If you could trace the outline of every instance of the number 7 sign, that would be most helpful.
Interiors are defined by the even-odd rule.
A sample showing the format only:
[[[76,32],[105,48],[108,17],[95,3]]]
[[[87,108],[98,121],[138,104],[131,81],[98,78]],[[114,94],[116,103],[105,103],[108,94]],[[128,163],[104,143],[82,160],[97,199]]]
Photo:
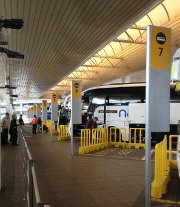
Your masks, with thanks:
[[[150,67],[151,69],[168,70],[170,69],[170,48],[171,38],[170,40],[171,35],[171,31],[169,28],[157,27],[153,27],[152,25],[151,29],[151,33],[150,40],[151,38],[150,45]]]

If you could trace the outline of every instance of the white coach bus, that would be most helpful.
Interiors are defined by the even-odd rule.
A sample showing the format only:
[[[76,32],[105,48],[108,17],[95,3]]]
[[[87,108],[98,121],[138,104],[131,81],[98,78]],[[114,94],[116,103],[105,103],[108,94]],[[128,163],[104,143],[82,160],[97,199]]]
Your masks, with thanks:
[[[91,114],[95,117],[98,117],[98,121],[99,125],[103,125],[107,127],[121,127],[126,128],[127,133],[130,128],[145,128],[145,83],[140,83],[138,84],[130,84],[114,85],[102,86],[94,88],[89,89],[84,92],[84,97],[89,97],[89,107],[86,114]],[[170,134],[177,134],[177,128],[178,120],[180,120],[180,95],[172,87],[170,90]],[[152,141],[159,142],[163,137],[163,133],[152,133]],[[126,140],[128,140],[128,132],[127,134]],[[169,132],[165,132],[166,135]]]

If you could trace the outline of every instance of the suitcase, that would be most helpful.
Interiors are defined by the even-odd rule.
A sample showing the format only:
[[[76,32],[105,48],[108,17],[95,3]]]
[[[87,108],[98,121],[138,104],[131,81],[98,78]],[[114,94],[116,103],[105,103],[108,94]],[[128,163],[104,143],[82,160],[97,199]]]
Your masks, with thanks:
[[[4,131],[2,132],[1,133],[1,144],[3,145],[8,143],[8,132]]]

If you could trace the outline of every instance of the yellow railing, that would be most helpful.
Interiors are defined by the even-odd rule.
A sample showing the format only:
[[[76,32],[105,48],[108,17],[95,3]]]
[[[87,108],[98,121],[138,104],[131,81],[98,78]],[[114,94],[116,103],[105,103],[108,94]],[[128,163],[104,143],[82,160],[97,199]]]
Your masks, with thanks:
[[[90,143],[92,147],[93,145],[93,151],[102,147],[103,148],[108,146],[106,146],[108,143],[108,137],[107,128],[95,128],[97,129],[92,129],[92,142]]]
[[[151,190],[151,196],[155,198],[161,198],[163,193],[164,195],[166,192],[167,186],[168,180],[169,182],[170,168],[169,161],[167,158],[167,136],[165,136],[164,140],[155,146],[155,164],[154,175],[154,179],[151,185],[152,189]]]
[[[171,167],[172,168],[177,168],[177,160],[176,159],[172,159],[172,139],[176,139],[177,140],[178,139],[178,135],[170,135],[169,138],[169,159]]]
[[[58,141],[69,140],[70,139],[69,126],[70,125],[60,125],[58,128],[59,136],[58,137]]]
[[[56,129],[55,128],[55,124],[51,122],[53,121],[50,120],[45,120],[44,123],[48,129],[49,133],[52,134],[57,135],[58,133]]]
[[[108,137],[107,128],[97,128],[95,129],[91,129],[93,130],[87,129],[82,129],[81,132],[81,142],[79,150],[79,154],[84,154],[89,152],[92,151],[98,150],[104,148],[108,146]]]
[[[139,147],[145,148],[145,143],[142,142],[145,140],[142,140],[145,129],[143,128],[130,128],[129,139],[130,140],[126,140],[127,134],[126,128],[121,128],[111,127],[110,130],[110,139],[108,144],[108,129],[104,128],[100,128],[89,130],[90,129],[85,129],[81,130],[81,145],[79,149],[79,153],[81,154],[91,152],[89,151],[93,151],[109,146],[107,145],[118,147],[123,147],[132,148],[130,147],[141,148]],[[132,141],[132,134],[134,139]]]
[[[49,132],[51,129],[51,120],[45,120],[44,123],[48,129]]]
[[[138,148],[143,147],[141,148],[145,148],[145,141],[143,144],[143,134],[144,136],[144,140],[145,138],[145,128],[130,128],[129,131],[129,141],[126,147],[129,148],[133,147]]]
[[[126,128],[121,128],[111,127],[110,130],[110,144],[111,146],[120,147],[120,146],[125,147],[127,145],[126,138]]]

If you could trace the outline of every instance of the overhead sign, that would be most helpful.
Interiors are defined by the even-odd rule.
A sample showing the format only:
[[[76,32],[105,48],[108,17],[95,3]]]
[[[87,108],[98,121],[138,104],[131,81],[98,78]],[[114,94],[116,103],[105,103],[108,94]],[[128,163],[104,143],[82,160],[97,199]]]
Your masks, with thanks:
[[[81,96],[81,85],[80,81],[73,81],[72,84],[72,98],[80,98]]]
[[[40,104],[36,104],[36,116],[39,117],[41,116],[41,105]]]
[[[56,94],[52,93],[51,102],[51,121],[58,121],[58,94]]]
[[[42,100],[42,120],[47,120],[47,100]]]
[[[51,100],[52,106],[58,105],[58,95],[56,94],[52,94]]]
[[[151,30],[151,46],[150,44],[151,50],[150,56],[151,60],[150,64],[151,69],[166,70],[170,70],[170,47],[171,39],[170,41],[171,33],[170,29],[161,27],[152,27]]]
[[[171,50],[170,46],[171,40],[171,30],[168,28],[152,26],[149,26],[147,30],[147,67],[146,88],[150,87],[149,88],[149,92],[146,92],[146,94],[149,94],[149,103],[150,103],[149,107],[151,115],[150,116],[151,127],[150,128],[151,132],[169,132],[170,107],[170,103],[169,105],[170,99],[170,58]]]
[[[47,109],[47,100],[42,100],[42,109]]]
[[[72,80],[71,85],[71,120],[73,124],[81,124],[82,120],[81,107],[81,93],[82,89],[81,85],[81,81]]]

